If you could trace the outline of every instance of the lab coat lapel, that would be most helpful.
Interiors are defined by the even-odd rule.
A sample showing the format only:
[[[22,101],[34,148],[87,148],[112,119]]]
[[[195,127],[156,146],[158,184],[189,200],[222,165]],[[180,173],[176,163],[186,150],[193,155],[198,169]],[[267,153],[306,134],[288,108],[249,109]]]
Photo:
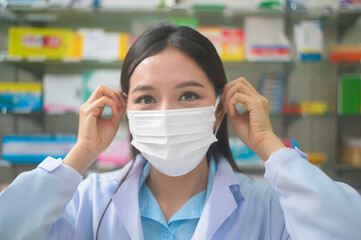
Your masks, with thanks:
[[[139,208],[138,194],[139,190],[139,178],[142,171],[143,162],[144,160],[142,156],[138,155],[136,159],[133,167],[131,171],[126,179],[121,186],[118,191],[112,198],[114,205],[116,209],[119,213],[121,219],[131,239],[136,239],[143,240],[143,231],[142,229]]]
[[[240,185],[239,181],[235,175],[231,167],[225,158],[220,158],[218,165],[218,169],[215,175],[211,193],[203,209],[202,214],[192,238],[192,240],[201,239],[211,239],[214,234],[217,230],[222,224],[231,214],[237,207],[237,203],[234,196],[229,186]]]

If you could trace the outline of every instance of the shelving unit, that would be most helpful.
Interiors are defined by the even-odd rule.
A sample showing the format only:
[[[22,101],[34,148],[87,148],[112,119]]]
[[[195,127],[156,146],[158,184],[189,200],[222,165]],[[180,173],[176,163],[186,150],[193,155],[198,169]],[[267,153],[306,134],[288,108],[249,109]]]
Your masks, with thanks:
[[[198,19],[200,25],[235,26],[242,27],[244,17],[253,15],[270,16],[282,16],[287,22],[285,31],[288,36],[292,36],[293,24],[299,20],[310,19],[317,19],[322,21],[325,27],[324,61],[318,62],[300,62],[296,60],[272,62],[268,61],[252,62],[224,62],[227,78],[232,80],[239,76],[245,76],[254,86],[258,87],[262,72],[284,72],[286,77],[287,95],[297,97],[289,100],[316,100],[320,97],[329,102],[329,111],[323,115],[281,114],[270,114],[271,119],[275,132],[281,137],[293,137],[299,139],[302,150],[306,151],[327,152],[328,160],[323,169],[334,178],[341,179],[350,173],[355,176],[347,180],[351,185],[361,188],[359,184],[361,177],[361,168],[345,166],[339,163],[337,146],[339,142],[344,121],[351,120],[361,123],[361,116],[340,116],[337,112],[337,94],[338,76],[345,72],[361,73],[361,63],[331,63],[327,60],[329,43],[341,42],[350,27],[356,24],[361,15],[361,9],[345,9],[333,10],[328,8],[309,10],[294,10],[290,9],[274,10],[261,10],[214,8],[187,8],[183,6],[175,8],[145,9],[62,8],[40,5],[28,7],[2,6],[0,0],[0,22],[4,23],[0,30],[2,34],[11,26],[26,26],[75,28],[82,27],[101,28],[111,31],[129,31],[133,19],[150,19],[154,22],[164,21],[172,17],[189,17]],[[0,73],[5,71],[15,82],[24,76],[32,81],[41,81],[44,73],[80,73],[87,69],[121,69],[122,61],[109,62],[81,60],[77,61],[67,60],[25,59],[8,58],[6,51],[7,45],[3,42],[5,38],[0,36]],[[77,132],[77,114],[48,114],[43,111],[29,114],[7,113],[0,113],[0,125],[7,126],[5,130],[0,128],[0,135],[12,132],[34,132],[38,133],[47,132]],[[265,168],[255,166],[243,167],[244,171],[261,173]],[[230,135],[234,134],[230,128]]]

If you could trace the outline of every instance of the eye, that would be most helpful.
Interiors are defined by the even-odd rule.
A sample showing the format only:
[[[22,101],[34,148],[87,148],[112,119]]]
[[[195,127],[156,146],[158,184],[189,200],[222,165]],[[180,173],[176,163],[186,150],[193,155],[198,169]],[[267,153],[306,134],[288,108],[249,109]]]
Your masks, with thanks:
[[[187,92],[183,94],[179,99],[179,100],[184,101],[193,101],[200,98],[200,96],[192,92]]]
[[[142,96],[137,99],[136,102],[138,104],[148,104],[155,103],[155,100],[153,99],[154,98],[148,95],[144,96]]]

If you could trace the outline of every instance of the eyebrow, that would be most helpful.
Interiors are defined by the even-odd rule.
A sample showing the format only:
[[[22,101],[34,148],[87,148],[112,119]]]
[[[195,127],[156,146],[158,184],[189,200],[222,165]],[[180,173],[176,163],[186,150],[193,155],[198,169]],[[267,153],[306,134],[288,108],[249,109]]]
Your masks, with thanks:
[[[175,88],[180,88],[193,86],[197,87],[201,87],[204,88],[205,86],[195,81],[186,81],[188,82],[184,82],[177,85],[176,86]],[[138,86],[132,90],[132,94],[133,93],[137,91],[156,90],[153,87],[145,85],[140,85]]]
[[[188,82],[184,82],[179,84],[174,88],[180,88],[187,87],[191,86],[200,87],[204,88],[205,86],[199,83],[200,82],[192,81],[186,81]]]
[[[133,93],[137,91],[142,91],[151,90],[155,90],[153,87],[145,85],[138,85],[137,87],[132,90],[132,94]]]

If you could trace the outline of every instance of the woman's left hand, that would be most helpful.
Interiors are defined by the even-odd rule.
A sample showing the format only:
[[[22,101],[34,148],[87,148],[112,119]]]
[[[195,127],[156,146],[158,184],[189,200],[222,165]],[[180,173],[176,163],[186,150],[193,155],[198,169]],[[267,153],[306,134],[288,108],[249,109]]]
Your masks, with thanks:
[[[285,147],[281,140],[275,135],[272,129],[269,117],[268,106],[268,100],[257,92],[249,82],[244,78],[239,78],[225,85],[223,92],[221,101],[223,104],[225,112],[228,113],[231,124],[237,135],[245,144],[263,160],[267,160],[272,153],[284,147]],[[244,106],[247,111],[241,114],[238,113],[236,107],[237,104]]]

